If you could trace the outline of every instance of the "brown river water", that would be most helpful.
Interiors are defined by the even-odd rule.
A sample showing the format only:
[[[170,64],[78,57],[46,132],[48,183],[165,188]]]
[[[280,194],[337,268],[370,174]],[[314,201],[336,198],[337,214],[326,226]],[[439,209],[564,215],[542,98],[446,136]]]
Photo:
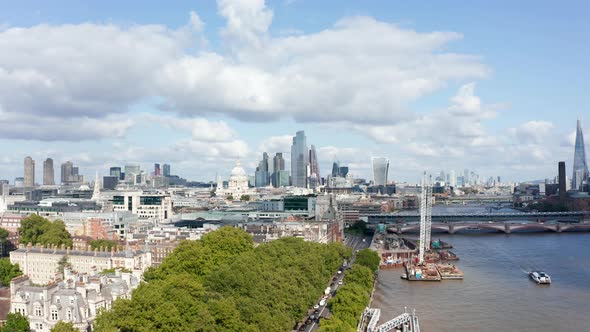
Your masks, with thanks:
[[[466,273],[464,281],[420,282],[410,282],[400,279],[402,269],[380,270],[372,307],[381,309],[381,323],[401,314],[405,306],[415,309],[420,320],[421,332],[524,331],[590,331],[590,233],[527,233],[523,234],[491,234],[445,235],[433,234],[433,239],[439,238],[454,245],[453,251],[461,258],[456,264]],[[552,277],[552,285],[538,285],[529,278],[527,272],[533,270],[543,270]]]

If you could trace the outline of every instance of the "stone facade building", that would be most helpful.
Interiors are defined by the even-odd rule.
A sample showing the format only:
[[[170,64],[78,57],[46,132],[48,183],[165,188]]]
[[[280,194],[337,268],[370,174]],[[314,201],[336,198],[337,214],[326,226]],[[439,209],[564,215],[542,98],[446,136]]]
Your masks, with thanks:
[[[111,309],[112,302],[119,298],[131,298],[131,291],[139,285],[139,279],[131,273],[122,273],[118,271],[112,274],[102,275],[75,274],[66,269],[64,280],[44,286],[35,286],[31,284],[31,279],[26,275],[12,279],[10,287],[11,312],[20,313],[28,318],[31,331],[38,332],[49,331],[59,321],[72,322],[76,328],[81,331],[91,331],[93,322],[99,310],[103,308],[107,310]]]
[[[41,246],[31,246],[30,244],[26,247],[22,245],[16,250],[10,253],[10,260],[12,264],[18,263],[24,274],[29,276],[31,282],[38,284],[47,284],[61,279],[61,274],[59,271],[59,263],[65,256],[73,271],[81,273],[93,274],[107,269],[122,268],[133,271],[136,276],[140,277],[146,269],[152,265],[151,258],[151,252],[140,250],[134,251],[130,250],[118,251],[114,248],[110,251],[102,250],[73,250],[63,247],[59,249],[57,247],[51,248],[45,248]]]

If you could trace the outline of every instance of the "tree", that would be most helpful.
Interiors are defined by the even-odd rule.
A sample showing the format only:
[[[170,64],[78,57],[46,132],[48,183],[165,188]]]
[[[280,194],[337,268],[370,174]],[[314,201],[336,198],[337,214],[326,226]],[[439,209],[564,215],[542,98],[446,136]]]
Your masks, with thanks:
[[[133,331],[201,331],[205,332],[228,331],[258,332],[263,331],[287,331],[306,314],[309,307],[313,305],[336,269],[341,265],[344,255],[350,255],[350,251],[341,244],[321,244],[288,237],[254,247],[252,236],[240,229],[231,227],[223,227],[195,241],[183,241],[164,261],[159,267],[149,269],[144,275],[146,282],[134,290],[131,300],[121,299],[114,302],[111,310],[100,313],[95,321],[94,330],[98,332]],[[368,298],[369,290],[357,285],[361,293],[360,298]],[[373,275],[367,267],[358,266],[369,273],[369,280]]]
[[[58,321],[56,325],[49,331],[54,332],[79,332],[79,329],[75,328],[73,323],[71,322]]]
[[[25,244],[32,243],[33,245],[37,244],[46,245],[57,245],[59,246],[63,244],[70,248],[72,245],[71,234],[66,230],[64,222],[59,220],[52,222],[38,215],[33,214],[21,220],[21,225],[18,230],[20,237],[19,242]]]
[[[61,275],[65,274],[64,270],[67,268],[71,268],[71,264],[69,261],[69,257],[66,255],[64,255],[58,262],[58,267],[57,272],[63,274]]]
[[[0,332],[30,332],[30,328],[28,318],[18,313],[8,313],[6,321],[4,325],[0,330]]]
[[[235,198],[231,195],[228,195],[226,198],[226,200],[232,200]]]
[[[240,198],[241,201],[250,201],[250,196],[248,195],[242,195]]]
[[[103,239],[99,239],[97,240],[91,240],[88,245],[90,245],[92,250],[96,249],[100,249],[102,247],[107,249],[105,250],[111,250],[112,247],[116,248],[118,244],[116,241],[112,240]]]
[[[6,229],[2,228],[0,228],[0,241],[3,241],[7,239],[9,235],[9,233]]]
[[[0,281],[3,286],[9,286],[12,279],[19,276],[23,274],[20,269],[18,264],[11,264],[8,258],[3,258],[5,259],[0,259]]]
[[[356,256],[356,262],[357,264],[365,266],[369,268],[373,271],[377,271],[379,267],[380,262],[380,258],[377,252],[374,251],[370,249],[366,248],[359,251]]]

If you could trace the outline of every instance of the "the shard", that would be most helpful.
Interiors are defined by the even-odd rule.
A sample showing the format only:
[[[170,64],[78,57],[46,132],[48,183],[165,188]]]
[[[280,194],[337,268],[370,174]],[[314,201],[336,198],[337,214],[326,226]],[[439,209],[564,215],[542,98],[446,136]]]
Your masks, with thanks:
[[[574,156],[573,166],[572,187],[575,190],[580,190],[583,184],[588,178],[588,169],[586,156],[582,129],[580,121],[578,119],[576,134]]]

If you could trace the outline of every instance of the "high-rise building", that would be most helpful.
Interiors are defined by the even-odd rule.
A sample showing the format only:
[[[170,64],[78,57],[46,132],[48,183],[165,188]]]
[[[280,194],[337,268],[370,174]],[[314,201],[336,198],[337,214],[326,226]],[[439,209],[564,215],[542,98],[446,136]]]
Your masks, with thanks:
[[[108,190],[114,190],[118,184],[119,178],[118,176],[114,176],[110,175],[112,176],[104,176],[103,179],[103,189]]]
[[[389,160],[384,157],[372,157],[373,174],[374,182],[376,186],[383,186],[387,185],[387,181],[389,164]]]
[[[314,188],[321,184],[320,181],[321,177],[320,176],[319,166],[317,156],[316,150],[314,145],[311,145],[311,147],[309,151],[309,157],[310,171],[309,182],[310,188]]]
[[[565,200],[566,196],[566,190],[567,192],[566,185],[566,169],[565,162],[561,161],[558,164],[558,175],[559,193],[559,197],[561,201]]]
[[[49,158],[48,158],[44,161],[43,166],[43,185],[55,185],[54,174],[54,170],[53,159]]]
[[[73,163],[71,161],[67,161],[61,164],[61,180],[62,184],[75,184],[82,183],[83,181],[83,176],[79,174],[79,169],[78,167],[74,167]]]
[[[140,166],[138,165],[126,165],[124,166],[125,174],[125,180],[126,182],[135,183],[136,181],[136,176],[141,174]]]
[[[29,156],[27,156],[24,160],[24,187],[29,188],[30,188],[34,187],[35,183],[35,161]]]
[[[255,171],[255,186],[258,187],[264,187],[269,185],[270,184],[269,161],[268,153],[264,152],[263,157]]]
[[[276,172],[281,170],[285,170],[285,162],[283,156],[284,155],[280,152],[277,152],[273,158],[273,172]]]
[[[585,152],[584,140],[583,135],[581,124],[578,119],[577,123],[575,144],[574,155],[573,167],[572,186],[573,190],[580,190],[584,182],[588,180],[588,167]]]
[[[163,176],[168,177],[172,176],[171,175],[171,168],[169,164],[163,164]]]
[[[110,176],[112,177],[116,177],[118,179],[116,180],[121,180],[125,179],[122,176],[121,167],[111,167],[109,171]]]
[[[65,184],[71,181],[72,171],[73,167],[73,163],[71,161],[67,161],[61,164],[61,184]]]
[[[469,184],[470,182],[470,173],[468,169],[464,169],[463,182],[463,186],[465,186]]]
[[[454,170],[451,170],[449,174],[449,185],[454,188],[458,187],[457,186],[457,178]]]
[[[283,186],[289,186],[289,173],[285,169],[285,163],[282,152],[277,152],[273,158],[273,172],[271,176],[271,180],[273,187],[277,188]]]
[[[307,188],[307,172],[309,163],[308,158],[309,154],[306,141],[306,137],[304,131],[298,131],[293,138],[291,149],[291,173],[292,185],[296,187]]]
[[[333,163],[331,176],[334,177],[339,177],[339,161],[334,161]]]
[[[161,170],[160,165],[159,163],[155,163],[154,166],[154,176],[161,176]]]

